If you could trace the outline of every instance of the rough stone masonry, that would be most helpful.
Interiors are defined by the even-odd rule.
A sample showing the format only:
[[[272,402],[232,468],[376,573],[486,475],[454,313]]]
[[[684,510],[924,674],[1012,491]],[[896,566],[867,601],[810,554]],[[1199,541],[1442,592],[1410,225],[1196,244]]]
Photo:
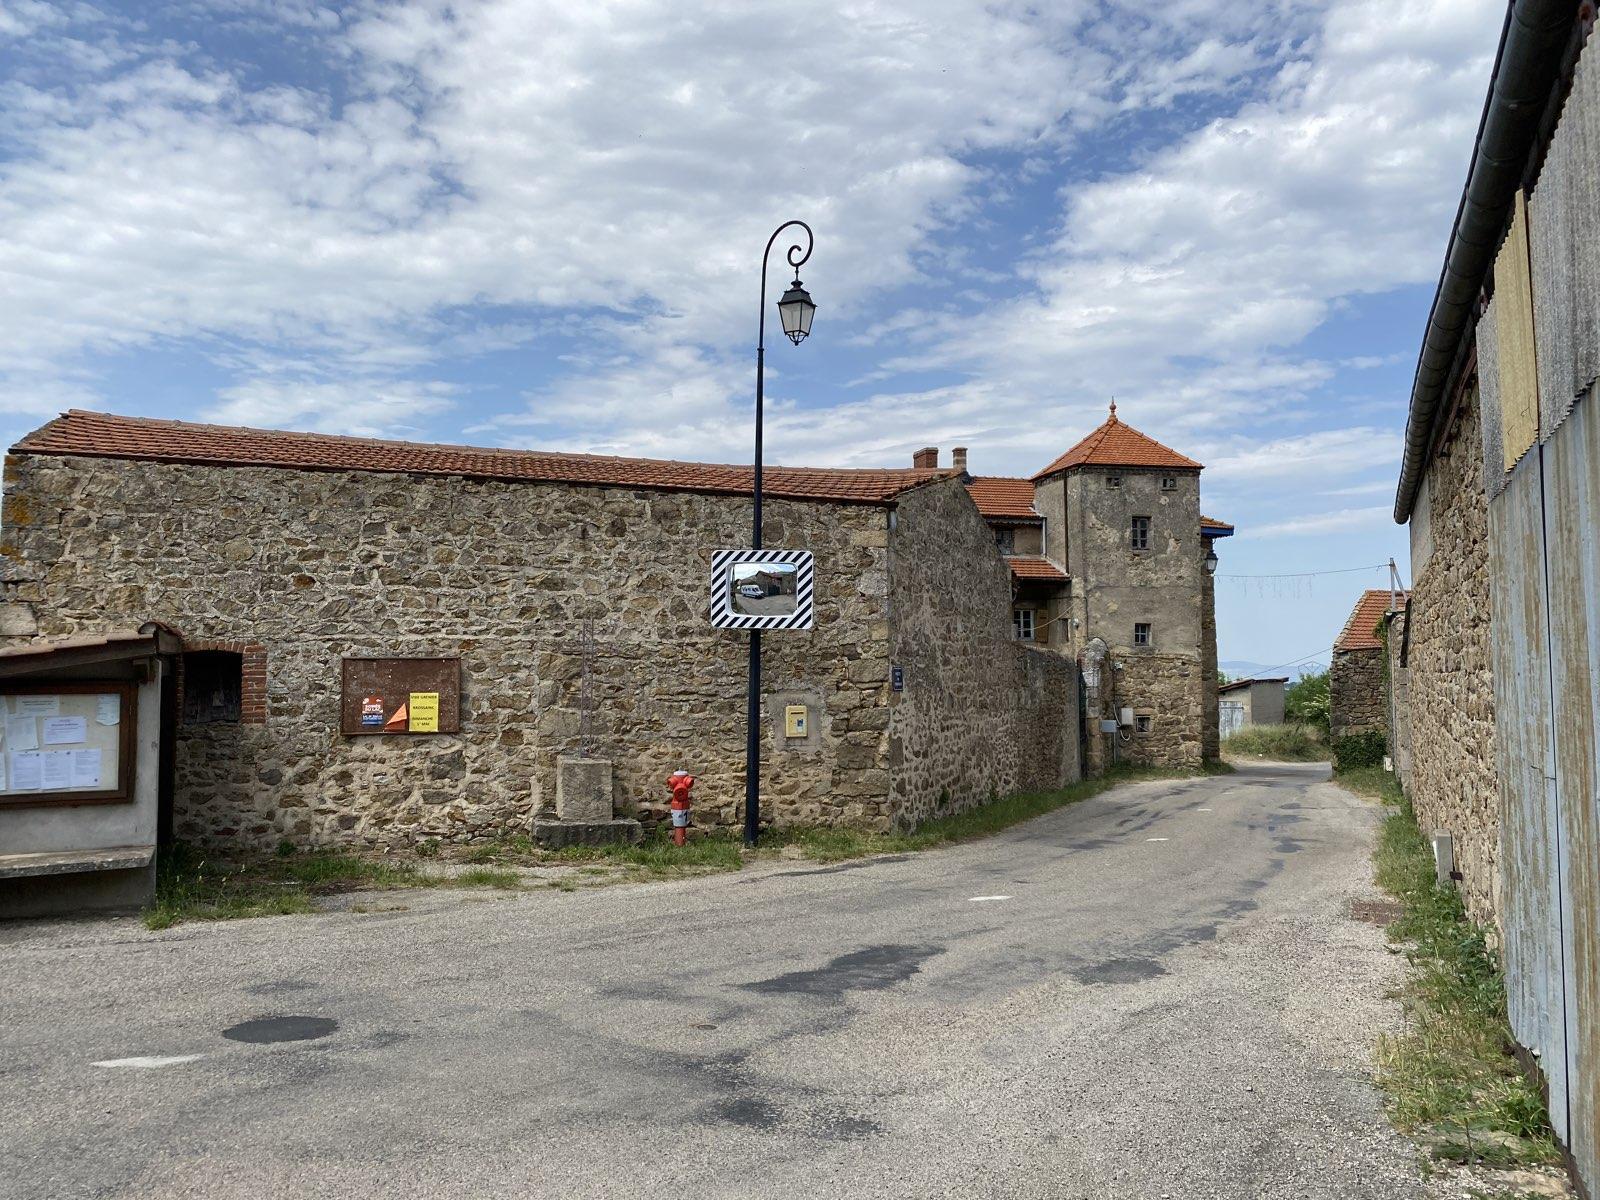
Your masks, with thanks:
[[[743,803],[746,636],[709,627],[707,587],[712,551],[746,544],[752,507],[746,495],[694,491],[697,465],[541,455],[538,462],[588,480],[625,467],[682,469],[677,489],[471,476],[527,467],[513,452],[474,451],[462,473],[340,468],[342,461],[426,462],[442,449],[72,414],[29,436],[6,460],[3,551],[9,572],[4,620],[13,637],[42,638],[162,621],[182,632],[187,648],[237,651],[246,667],[239,719],[186,725],[177,730],[175,810],[177,836],[198,841],[380,844],[493,838],[554,810],[557,757],[586,752],[615,762],[615,811],[655,824],[667,812],[666,776],[682,765],[698,775],[696,825],[737,824]],[[766,506],[766,545],[813,550],[818,575],[816,629],[764,636],[763,813],[776,823],[900,825],[1019,790],[1059,786],[1078,777],[1076,666],[1012,640],[1008,572],[958,476],[923,471],[878,502],[772,498]],[[340,733],[342,657],[459,656],[463,672],[460,734],[349,738]],[[578,627],[593,618],[591,745],[580,745]],[[223,454],[317,460],[318,468],[161,459]],[[803,486],[821,494],[858,485],[850,472],[811,472]],[[807,736],[784,737],[783,706],[810,705]],[[892,667],[903,666],[904,692],[891,688]]]

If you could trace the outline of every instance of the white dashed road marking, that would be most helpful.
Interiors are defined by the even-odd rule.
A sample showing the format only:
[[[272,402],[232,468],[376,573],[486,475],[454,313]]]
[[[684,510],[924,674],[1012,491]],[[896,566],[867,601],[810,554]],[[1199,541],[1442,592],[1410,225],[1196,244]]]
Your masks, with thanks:
[[[94,1062],[93,1066],[107,1068],[125,1068],[148,1069],[170,1066],[195,1061],[203,1056],[199,1054],[174,1056],[142,1056]]]
[[[1146,839],[1147,842],[1165,842],[1171,840],[1166,837],[1151,837]]]
[[[984,896],[977,896],[969,898],[969,902],[975,902],[998,901],[1008,900],[1012,898],[1010,895],[986,895]]]

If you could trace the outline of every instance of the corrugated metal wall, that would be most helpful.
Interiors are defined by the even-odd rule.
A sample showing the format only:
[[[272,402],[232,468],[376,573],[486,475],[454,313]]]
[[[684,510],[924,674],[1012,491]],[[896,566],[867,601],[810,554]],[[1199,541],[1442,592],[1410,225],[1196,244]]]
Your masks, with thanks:
[[[1518,1042],[1538,1055],[1549,1079],[1551,1119],[1559,1137],[1567,1138],[1565,995],[1559,825],[1555,787],[1555,759],[1551,734],[1553,711],[1545,610],[1541,486],[1537,455],[1523,459],[1500,495],[1489,503],[1492,635],[1501,831],[1501,919],[1510,1022]]]
[[[1600,976],[1600,823],[1595,806],[1600,799],[1600,763],[1597,759],[1597,725],[1600,721],[1600,532],[1600,421],[1592,391],[1551,435],[1539,454],[1544,486],[1544,528],[1548,575],[1550,654],[1554,698],[1555,777],[1559,803],[1562,854],[1568,1095],[1571,1115],[1569,1144],[1592,1189],[1600,1182]]]
[[[1549,1084],[1550,1117],[1591,1193],[1600,1195],[1600,420],[1595,373],[1600,370],[1600,61],[1583,58],[1531,199],[1518,207],[1497,262],[1493,300],[1476,327],[1493,606],[1492,624],[1501,828],[1501,914],[1510,1017],[1516,1039],[1537,1054]],[[1536,377],[1537,396],[1528,395],[1530,369]]]

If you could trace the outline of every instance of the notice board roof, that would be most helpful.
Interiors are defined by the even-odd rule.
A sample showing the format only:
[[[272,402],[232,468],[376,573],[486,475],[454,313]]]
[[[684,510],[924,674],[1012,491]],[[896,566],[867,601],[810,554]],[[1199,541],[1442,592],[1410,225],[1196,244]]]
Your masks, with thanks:
[[[181,650],[181,638],[165,626],[150,622],[138,630],[115,630],[104,633],[41,639],[0,649],[0,678],[14,677],[175,653]]]
[[[753,490],[753,467],[747,466],[410,442],[200,424],[72,410],[27,435],[10,450],[14,454],[78,456],[224,466],[251,466],[301,470],[409,473],[500,480],[739,495]],[[775,498],[886,505],[899,493],[954,472],[929,468],[859,469],[766,466],[763,478],[764,493]]]

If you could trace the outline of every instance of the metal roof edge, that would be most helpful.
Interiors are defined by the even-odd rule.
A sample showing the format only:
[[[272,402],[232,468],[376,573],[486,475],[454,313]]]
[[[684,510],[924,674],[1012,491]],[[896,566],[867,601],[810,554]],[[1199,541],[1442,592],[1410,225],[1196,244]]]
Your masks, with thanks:
[[[1437,413],[1455,373],[1460,347],[1505,227],[1509,209],[1539,135],[1552,90],[1560,77],[1564,56],[1558,52],[1572,44],[1582,0],[1511,0],[1462,192],[1425,331],[1409,401],[1402,464],[1395,497],[1394,518],[1399,525],[1409,521],[1417,490],[1430,459]]]

